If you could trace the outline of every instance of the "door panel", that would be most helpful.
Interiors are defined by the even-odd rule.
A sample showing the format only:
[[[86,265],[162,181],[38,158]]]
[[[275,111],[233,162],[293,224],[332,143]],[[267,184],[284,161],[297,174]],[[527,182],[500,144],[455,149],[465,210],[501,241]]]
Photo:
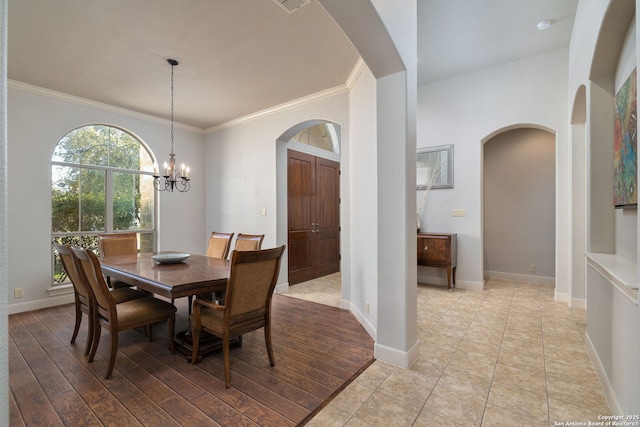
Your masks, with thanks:
[[[340,262],[339,247],[339,163],[291,150],[288,153],[288,222],[289,284],[294,284],[339,271]]]
[[[297,283],[312,279],[315,273],[313,263],[315,256],[315,244],[312,240],[314,236],[312,223],[315,223],[315,157],[289,150],[288,161],[288,230],[289,283]]]

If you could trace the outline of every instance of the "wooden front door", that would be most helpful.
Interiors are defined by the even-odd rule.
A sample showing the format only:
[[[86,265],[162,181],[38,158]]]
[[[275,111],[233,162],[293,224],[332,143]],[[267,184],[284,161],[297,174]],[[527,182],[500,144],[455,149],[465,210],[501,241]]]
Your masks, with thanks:
[[[340,229],[339,212],[339,163],[299,152],[288,150],[288,229],[289,283],[294,284],[340,271],[340,256],[339,233]]]

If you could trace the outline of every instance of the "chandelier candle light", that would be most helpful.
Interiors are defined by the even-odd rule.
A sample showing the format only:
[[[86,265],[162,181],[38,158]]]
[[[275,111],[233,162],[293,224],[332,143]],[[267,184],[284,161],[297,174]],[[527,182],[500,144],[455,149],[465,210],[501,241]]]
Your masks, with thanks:
[[[171,152],[169,155],[169,162],[164,162],[163,169],[164,184],[160,179],[160,177],[157,164],[154,164],[154,188],[158,191],[174,191],[174,189],[181,192],[187,192],[190,188],[190,181],[189,176],[190,168],[183,163],[179,170],[176,166],[174,150],[174,66],[178,66],[178,61],[171,59],[166,60],[171,66]]]

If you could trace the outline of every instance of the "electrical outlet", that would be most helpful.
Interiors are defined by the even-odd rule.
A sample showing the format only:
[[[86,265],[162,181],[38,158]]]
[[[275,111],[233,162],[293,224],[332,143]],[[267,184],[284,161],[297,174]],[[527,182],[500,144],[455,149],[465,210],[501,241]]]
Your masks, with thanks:
[[[14,291],[14,298],[23,298],[24,296],[23,292],[23,288],[15,288]]]
[[[465,217],[466,215],[466,209],[452,209],[452,217]]]
[[[365,304],[365,313],[368,314],[369,314],[369,304],[367,301]]]
[[[529,271],[533,273],[536,272],[536,265],[530,265],[529,267]]]

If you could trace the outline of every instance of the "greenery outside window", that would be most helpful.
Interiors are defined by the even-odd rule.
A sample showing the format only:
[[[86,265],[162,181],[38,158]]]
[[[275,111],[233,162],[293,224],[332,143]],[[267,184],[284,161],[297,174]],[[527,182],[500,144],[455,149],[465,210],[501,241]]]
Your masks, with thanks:
[[[102,125],[89,125],[71,131],[60,140],[53,152],[51,165],[52,189],[52,241],[91,249],[98,252],[97,235],[104,232],[134,231],[138,233],[140,251],[153,251],[156,246],[156,194],[153,187],[153,157],[144,144],[131,134],[114,126]],[[53,285],[63,284],[67,279],[59,259],[52,249],[53,265]]]

